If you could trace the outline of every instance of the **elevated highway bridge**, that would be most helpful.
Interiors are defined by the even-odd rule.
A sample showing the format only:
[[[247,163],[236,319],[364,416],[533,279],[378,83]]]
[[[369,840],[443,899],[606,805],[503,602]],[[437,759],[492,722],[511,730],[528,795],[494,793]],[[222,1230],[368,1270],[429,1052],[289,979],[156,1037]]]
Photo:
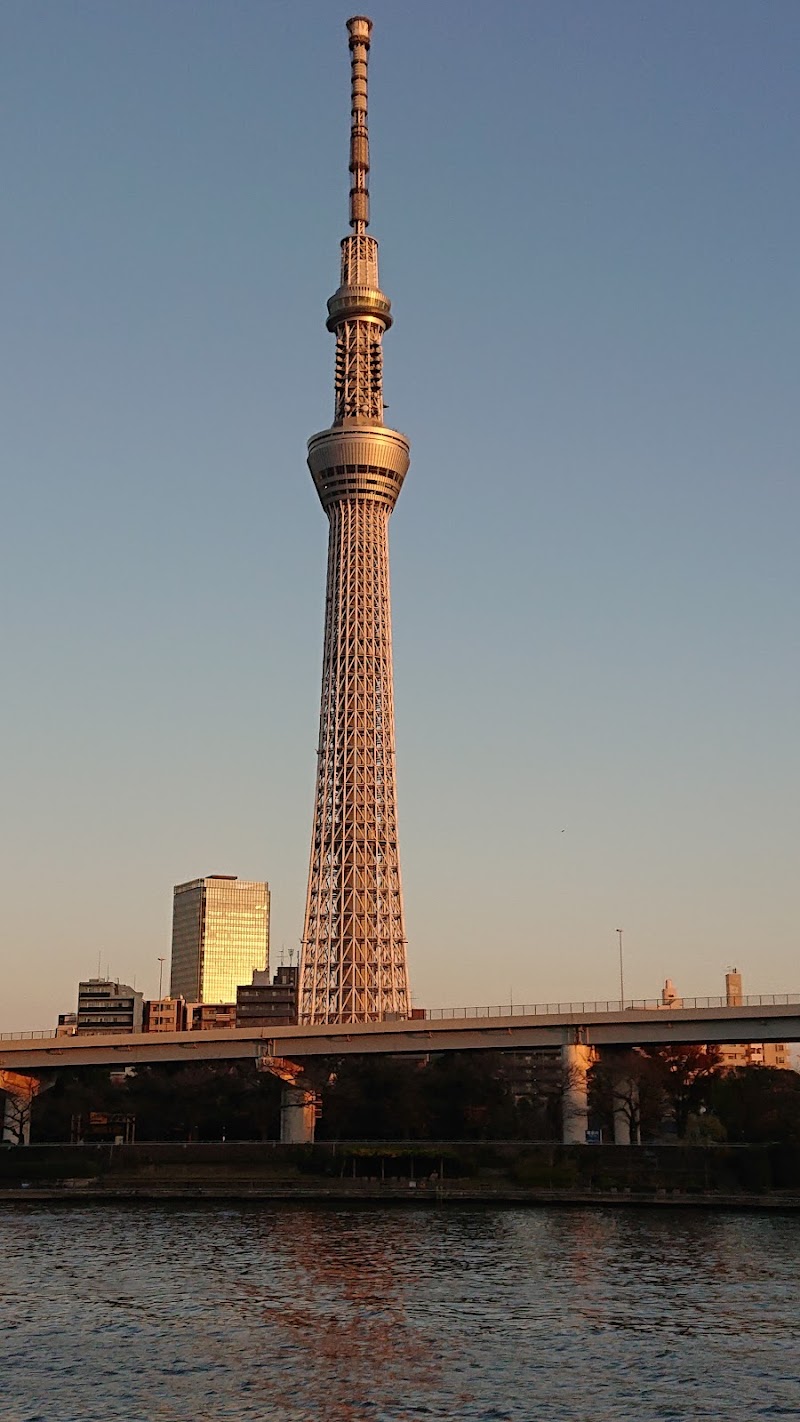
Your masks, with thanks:
[[[462,1011],[445,1009],[420,1019],[337,1025],[234,1028],[207,1031],[128,1033],[65,1036],[31,1033],[0,1035],[0,1089],[10,1098],[61,1069],[168,1062],[202,1062],[250,1059],[270,1071],[274,1062],[303,1062],[310,1058],[474,1051],[530,1051],[543,1048],[561,1049],[571,1105],[565,1113],[565,1140],[583,1141],[586,1127],[586,1071],[595,1051],[650,1046],[763,1042],[800,1042],[800,993],[744,999],[741,1005],[729,1006],[719,999],[683,999],[680,1006],[653,1004],[577,1003]],[[307,1108],[301,1087],[285,1086],[285,1100]]]
[[[447,1009],[422,1019],[339,1025],[238,1028],[187,1032],[60,1036],[36,1033],[0,1034],[0,1069],[25,1072],[39,1069],[132,1063],[223,1060],[274,1055],[289,1058],[479,1050],[530,1050],[576,1044],[599,1048],[674,1044],[772,1042],[800,1042],[800,994],[746,999],[742,1006],[726,1006],[717,999],[695,999],[678,1007],[596,1004],[549,1004],[539,1008],[488,1008],[470,1013]]]

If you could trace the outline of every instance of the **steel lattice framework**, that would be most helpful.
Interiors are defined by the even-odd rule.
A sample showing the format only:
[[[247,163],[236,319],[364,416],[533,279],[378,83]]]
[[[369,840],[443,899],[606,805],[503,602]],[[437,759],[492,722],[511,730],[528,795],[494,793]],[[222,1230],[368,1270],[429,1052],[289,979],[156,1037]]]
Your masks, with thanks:
[[[390,303],[379,287],[377,241],[365,232],[369,222],[367,98],[367,64],[372,23],[359,16],[347,21],[351,56],[350,235],[342,241],[341,284],[328,303],[328,328],[336,337],[334,425],[309,440],[309,468],[330,523],[317,784],[300,977],[299,1015],[301,1023],[364,1022],[409,1015],[410,1003],[397,828],[388,524],[409,464],[408,440],[383,424],[382,337],[391,324]]]

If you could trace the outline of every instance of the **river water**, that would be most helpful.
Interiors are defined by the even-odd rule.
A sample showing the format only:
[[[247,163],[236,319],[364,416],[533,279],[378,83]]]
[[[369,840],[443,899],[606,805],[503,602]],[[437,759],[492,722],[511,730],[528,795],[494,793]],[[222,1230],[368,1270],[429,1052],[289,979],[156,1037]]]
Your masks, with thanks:
[[[30,1205],[0,1206],[0,1418],[6,1422],[345,1422],[445,1419],[449,1422],[640,1422],[708,1418],[721,1422],[800,1417],[800,1216],[636,1209],[363,1207],[270,1205]]]

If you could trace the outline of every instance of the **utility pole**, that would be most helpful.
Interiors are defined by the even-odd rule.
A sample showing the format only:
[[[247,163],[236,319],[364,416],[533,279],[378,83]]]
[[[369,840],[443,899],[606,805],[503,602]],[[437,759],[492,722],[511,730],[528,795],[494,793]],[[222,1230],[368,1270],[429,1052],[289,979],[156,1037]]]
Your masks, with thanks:
[[[163,966],[165,961],[165,957],[161,956],[158,959],[160,967],[159,968],[159,1000],[162,996]]]
[[[624,983],[623,960],[623,930],[617,927],[616,931],[619,941],[619,968],[620,990],[620,1008],[624,1010]]]

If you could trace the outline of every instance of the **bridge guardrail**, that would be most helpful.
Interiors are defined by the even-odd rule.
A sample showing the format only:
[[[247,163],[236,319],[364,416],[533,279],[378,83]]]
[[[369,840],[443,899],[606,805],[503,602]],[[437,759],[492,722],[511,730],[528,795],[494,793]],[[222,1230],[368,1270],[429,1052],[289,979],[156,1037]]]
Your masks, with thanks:
[[[734,1007],[785,1006],[800,1005],[800,992],[796,993],[745,995],[735,1004],[729,1003],[725,997],[682,997],[665,1004],[660,998],[564,1002],[537,1004],[517,1004],[462,1008],[441,1008],[427,1009],[421,1021],[437,1021],[524,1016],[542,1016],[590,1014],[602,1012],[641,1011],[667,1012],[682,1009],[704,1009]],[[19,1041],[52,1040],[64,1035],[51,1028],[38,1031],[0,1032],[0,1041]]]
[[[0,1033],[0,1041],[7,1040],[19,1041],[26,1040],[31,1040],[54,1039],[58,1035],[54,1029],[44,1029],[39,1031],[29,1031],[7,1032]]]
[[[743,995],[737,1003],[731,1003],[724,997],[682,997],[665,1004],[660,998],[613,1000],[554,1002],[539,1004],[516,1004],[468,1008],[449,1008],[427,1009],[426,1020],[454,1020],[466,1018],[563,1015],[645,1010],[665,1012],[681,1009],[704,1009],[734,1007],[784,1006],[800,1004],[800,993]]]

